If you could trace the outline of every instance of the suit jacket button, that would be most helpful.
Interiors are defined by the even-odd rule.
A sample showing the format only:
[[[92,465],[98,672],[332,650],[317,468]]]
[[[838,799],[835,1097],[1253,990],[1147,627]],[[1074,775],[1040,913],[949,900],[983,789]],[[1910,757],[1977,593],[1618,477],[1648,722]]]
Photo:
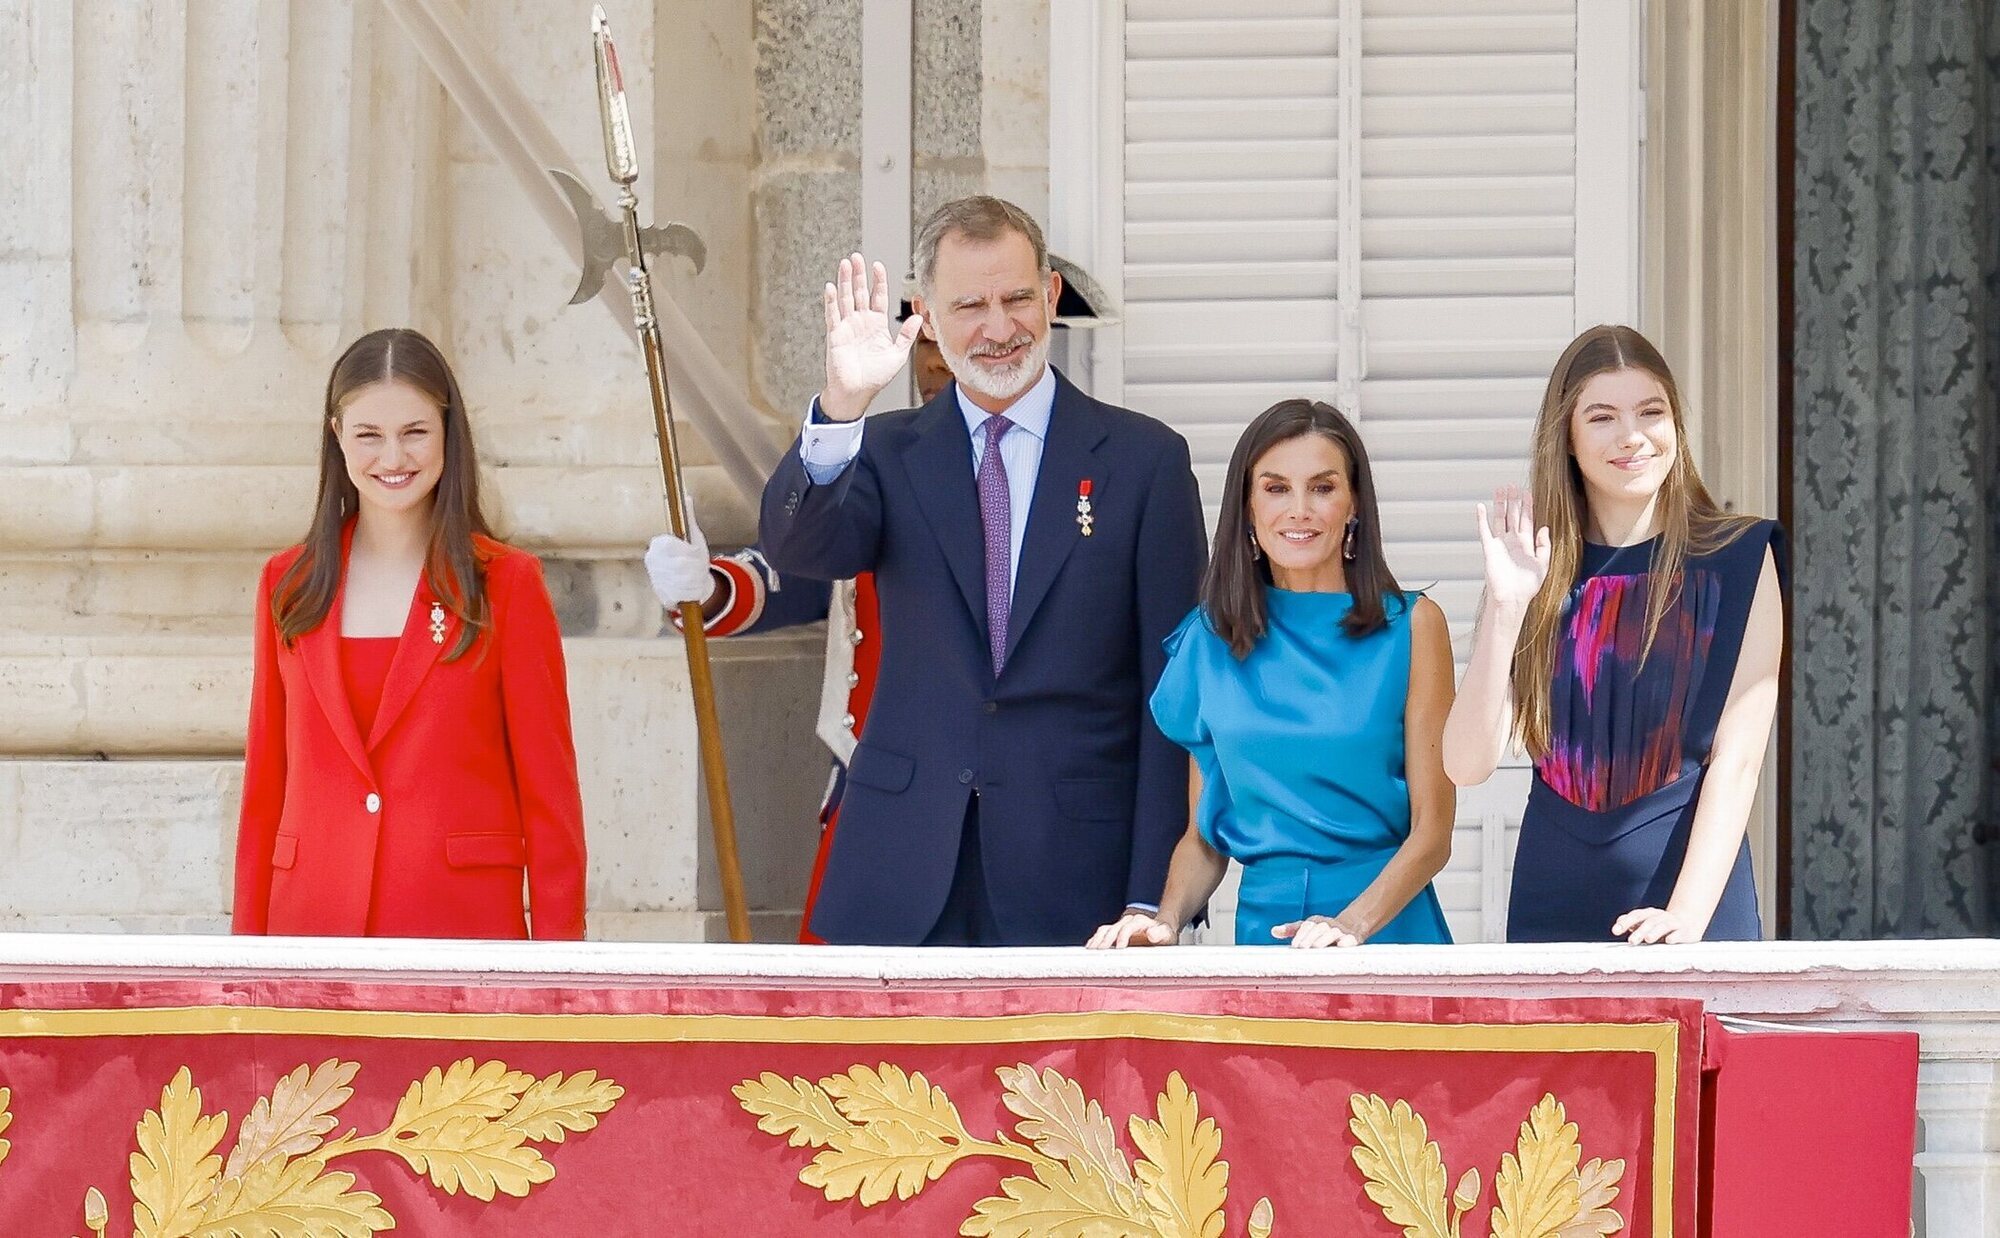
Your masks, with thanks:
[[[852,687],[858,685],[860,677],[858,672],[849,672],[844,679],[848,687]]]
[[[851,644],[858,645],[862,643],[864,639],[864,633],[858,628],[850,632],[848,638]]]
[[[851,713],[847,713],[842,718],[840,724],[844,730],[852,731],[855,725],[855,716]]]
[[[998,702],[989,701],[984,703],[984,712],[990,715],[998,713],[999,707]]]
[[[962,784],[970,784],[974,778],[974,772],[970,769],[962,769],[958,775],[958,781]]]
[[[366,797],[364,803],[366,811],[370,814],[375,814],[380,811],[381,803],[380,795],[371,791]]]

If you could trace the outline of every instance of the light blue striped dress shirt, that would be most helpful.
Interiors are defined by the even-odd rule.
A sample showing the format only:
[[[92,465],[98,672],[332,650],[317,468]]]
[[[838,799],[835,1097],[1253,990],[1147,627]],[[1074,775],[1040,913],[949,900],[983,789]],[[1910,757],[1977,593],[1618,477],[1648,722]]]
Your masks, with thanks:
[[[1009,491],[1010,527],[1009,592],[1018,576],[1018,567],[1031,503],[1053,408],[1056,386],[1054,368],[1045,365],[1040,379],[1003,412],[1014,424],[1000,440],[1001,459],[1006,469]],[[826,485],[837,479],[859,454],[865,418],[845,423],[812,421],[810,410],[801,441],[801,460],[814,485]],[[971,466],[975,479],[987,444],[983,425],[991,414],[971,402],[955,384],[954,393],[971,438]]]

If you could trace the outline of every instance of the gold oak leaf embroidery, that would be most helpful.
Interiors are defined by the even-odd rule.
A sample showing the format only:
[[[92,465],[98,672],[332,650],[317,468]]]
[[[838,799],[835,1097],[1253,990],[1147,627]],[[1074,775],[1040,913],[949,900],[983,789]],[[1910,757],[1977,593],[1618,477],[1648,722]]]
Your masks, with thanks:
[[[1365,1193],[1382,1210],[1388,1222],[1403,1227],[1404,1238],[1452,1238],[1457,1228],[1447,1223],[1445,1195],[1446,1172],[1439,1144],[1429,1140],[1425,1120],[1403,1099],[1391,1105],[1378,1096],[1357,1094],[1350,1101],[1352,1116],[1348,1125],[1357,1142],[1351,1155],[1366,1180]]]
[[[469,1057],[430,1071],[406,1089],[387,1128],[366,1137],[351,1129],[331,1140],[340,1109],[351,1099],[359,1064],[331,1059],[311,1068],[303,1064],[285,1076],[245,1116],[226,1164],[215,1152],[227,1125],[227,1114],[201,1115],[201,1094],[184,1067],[162,1093],[160,1107],[141,1118],[131,1159],[135,1238],[367,1238],[396,1226],[377,1194],[355,1188],[355,1174],[327,1168],[331,1160],[367,1151],[392,1153],[443,1191],[490,1202],[498,1193],[520,1197],[555,1176],[555,1168],[534,1143],[562,1143],[569,1134],[591,1130],[625,1093],[621,1086],[590,1071],[536,1077],[494,1061],[478,1065]],[[85,1195],[85,1223],[98,1238],[107,1238],[103,1195],[92,1186]],[[0,1089],[0,1117],[4,1117],[6,1093]]]
[[[1497,1201],[1491,1217],[1491,1238],[1602,1238],[1622,1232],[1625,1222],[1613,1207],[1625,1169],[1625,1161],[1594,1159],[1582,1166],[1578,1130],[1554,1095],[1546,1093],[1521,1126],[1515,1151],[1504,1154],[1495,1182]],[[1480,1199],[1481,1181],[1477,1169],[1468,1169],[1459,1180],[1447,1206],[1443,1193],[1446,1171],[1440,1145],[1430,1140],[1423,1118],[1401,1099],[1392,1104],[1375,1095],[1357,1094],[1351,1099],[1354,1161],[1366,1180],[1365,1192],[1391,1223],[1402,1227],[1405,1238],[1460,1238],[1464,1216]]]
[[[830,1097],[818,1087],[797,1076],[788,1081],[772,1072],[765,1072],[756,1080],[747,1080],[731,1089],[744,1109],[757,1117],[759,1129],[770,1134],[788,1136],[788,1145],[822,1147],[850,1134],[853,1128],[839,1112]]]
[[[1618,1233],[1624,1226],[1623,1218],[1612,1208],[1618,1192],[1618,1185],[1624,1174],[1625,1162],[1621,1159],[1606,1161],[1594,1158],[1583,1166],[1579,1175],[1579,1216],[1559,1231],[1558,1238],[1601,1238]]]
[[[1553,1238],[1578,1217],[1580,1210],[1579,1151],[1576,1125],[1567,1122],[1563,1107],[1552,1095],[1545,1095],[1522,1124],[1515,1152],[1505,1154],[1495,1180],[1497,1202],[1492,1221],[1492,1238]]]
[[[257,1100],[239,1127],[237,1139],[222,1172],[227,1181],[242,1177],[251,1167],[271,1157],[299,1157],[315,1151],[338,1124],[334,1113],[353,1096],[351,1085],[360,1064],[329,1059],[310,1071],[302,1064],[280,1080],[269,1096]]]
[[[863,1206],[873,1206],[893,1195],[907,1201],[960,1157],[959,1149],[891,1120],[881,1120],[860,1128],[820,1153],[800,1174],[801,1182],[821,1190],[831,1202],[858,1197]]]
[[[4,1134],[13,1120],[9,1107],[11,1098],[10,1088],[0,1087],[0,1134]],[[0,1164],[4,1164],[10,1150],[10,1142],[0,1137]]]
[[[502,1062],[490,1061],[475,1068],[470,1058],[459,1060],[443,1071],[433,1067],[422,1079],[411,1084],[399,1102],[391,1122],[391,1129],[401,1135],[433,1130],[461,1117],[497,1118],[510,1111],[533,1081],[533,1076],[507,1068]]]
[[[1025,1063],[995,1071],[1005,1088],[1003,1104],[1020,1119],[1016,1130],[1044,1155],[1069,1164],[1074,1171],[1103,1177],[1125,1216],[1137,1213],[1138,1187],[1118,1145],[1115,1127],[1096,1101],[1086,1101],[1080,1086],[1050,1068],[1038,1073]]]
[[[580,1133],[594,1128],[602,1114],[609,1111],[625,1090],[610,1080],[599,1079],[594,1071],[585,1070],[565,1078],[563,1074],[557,1073],[531,1084],[522,1094],[520,1099],[500,1120],[503,1125],[521,1130],[526,1140],[562,1143],[568,1133]]]
[[[828,1145],[800,1175],[801,1182],[822,1190],[831,1201],[858,1197],[864,1207],[880,1203],[892,1193],[907,1201],[966,1154],[973,1143],[948,1096],[919,1073],[909,1074],[886,1062],[875,1070],[861,1064],[821,1081],[820,1087],[849,1126],[846,1132],[835,1132]]]
[[[532,1186],[553,1179],[556,1170],[537,1149],[527,1144],[524,1131],[473,1114],[463,1114],[439,1124],[426,1124],[408,1136],[393,1139],[388,1146],[417,1172],[426,1173],[434,1185],[452,1195],[462,1189],[475,1199],[492,1201],[496,1191],[517,1197],[525,1196]]]
[[[130,1158],[134,1204],[134,1227],[136,1238],[187,1238],[197,1223],[203,1206],[221,1181],[222,1159],[212,1154],[227,1126],[227,1113],[203,1116],[201,1094],[193,1085],[189,1069],[182,1067],[162,1092],[159,1108],[146,1114],[137,1129],[137,1150]]]
[[[963,1143],[969,1139],[955,1108],[943,1090],[930,1084],[922,1073],[907,1074],[898,1067],[884,1063],[877,1070],[858,1065],[847,1072],[821,1081],[821,1085],[846,1120],[865,1126],[884,1121],[895,1121],[921,1136],[941,1142]]]
[[[1143,1157],[1136,1166],[1142,1196],[1154,1213],[1156,1224],[1164,1238],[1219,1238],[1223,1230],[1228,1171],[1227,1163],[1218,1159],[1223,1136],[1213,1119],[1200,1118],[1198,1101],[1178,1072],[1169,1072],[1166,1090],[1157,1097],[1158,1122],[1133,1115],[1129,1132]]]
[[[1009,1176],[1000,1181],[1001,1196],[981,1199],[959,1233],[977,1238],[1153,1238],[1160,1234],[1144,1213],[1138,1215],[1112,1197],[1107,1182],[1099,1175],[1081,1171],[1067,1162],[1051,1161],[1040,1167],[1036,1177]]]
[[[316,1238],[364,1238],[395,1227],[393,1218],[379,1206],[382,1200],[372,1192],[352,1190],[355,1175],[342,1171],[327,1172],[325,1162],[316,1158],[291,1159],[273,1157],[256,1161],[242,1177],[224,1180],[208,1204],[194,1238],[264,1238],[268,1235],[312,1235]]]
[[[1200,1118],[1198,1100],[1176,1072],[1158,1099],[1158,1121],[1134,1117],[1132,1134],[1144,1157],[1135,1176],[1101,1107],[1059,1073],[1022,1064],[997,1070],[1021,1142],[1003,1132],[990,1141],[973,1138],[946,1094],[922,1077],[886,1063],[874,1068],[861,1065],[816,1083],[766,1072],[731,1089],[762,1132],[785,1137],[791,1146],[825,1148],[800,1172],[800,1180],[834,1201],[856,1199],[866,1208],[896,1197],[907,1200],[961,1159],[980,1156],[1022,1163],[1033,1173],[1002,1178],[999,1194],[978,1201],[958,1232],[971,1238],[1217,1238],[1223,1229],[1228,1167],[1219,1157],[1222,1132],[1213,1120]],[[1270,1200],[1259,1198],[1248,1221],[1248,1238],[1271,1238],[1274,1228]]]

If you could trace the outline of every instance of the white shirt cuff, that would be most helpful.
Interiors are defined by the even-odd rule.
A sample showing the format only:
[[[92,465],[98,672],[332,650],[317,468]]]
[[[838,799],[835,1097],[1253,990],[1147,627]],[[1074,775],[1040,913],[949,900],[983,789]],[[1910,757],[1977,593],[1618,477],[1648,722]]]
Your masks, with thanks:
[[[812,415],[817,406],[816,398],[809,408],[801,438],[800,455],[807,474],[815,485],[831,484],[859,454],[865,418],[850,422],[829,422],[815,421]]]

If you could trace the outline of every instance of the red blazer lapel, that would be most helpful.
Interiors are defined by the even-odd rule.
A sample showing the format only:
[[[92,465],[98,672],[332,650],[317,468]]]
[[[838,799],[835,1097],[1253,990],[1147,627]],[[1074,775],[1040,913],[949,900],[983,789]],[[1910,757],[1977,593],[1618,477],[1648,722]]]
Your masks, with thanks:
[[[364,746],[371,752],[378,746],[416,694],[423,680],[449,643],[457,640],[457,618],[442,607],[435,613],[443,617],[442,639],[437,639],[433,629],[433,606],[436,601],[424,577],[420,576],[413,595],[411,608],[390,666],[372,729]]]
[[[313,694],[340,744],[361,772],[372,781],[373,773],[354,718],[340,659],[340,626],[345,584],[345,562],[353,531],[351,521],[342,538],[342,571],[326,619],[296,641],[296,651]]]

